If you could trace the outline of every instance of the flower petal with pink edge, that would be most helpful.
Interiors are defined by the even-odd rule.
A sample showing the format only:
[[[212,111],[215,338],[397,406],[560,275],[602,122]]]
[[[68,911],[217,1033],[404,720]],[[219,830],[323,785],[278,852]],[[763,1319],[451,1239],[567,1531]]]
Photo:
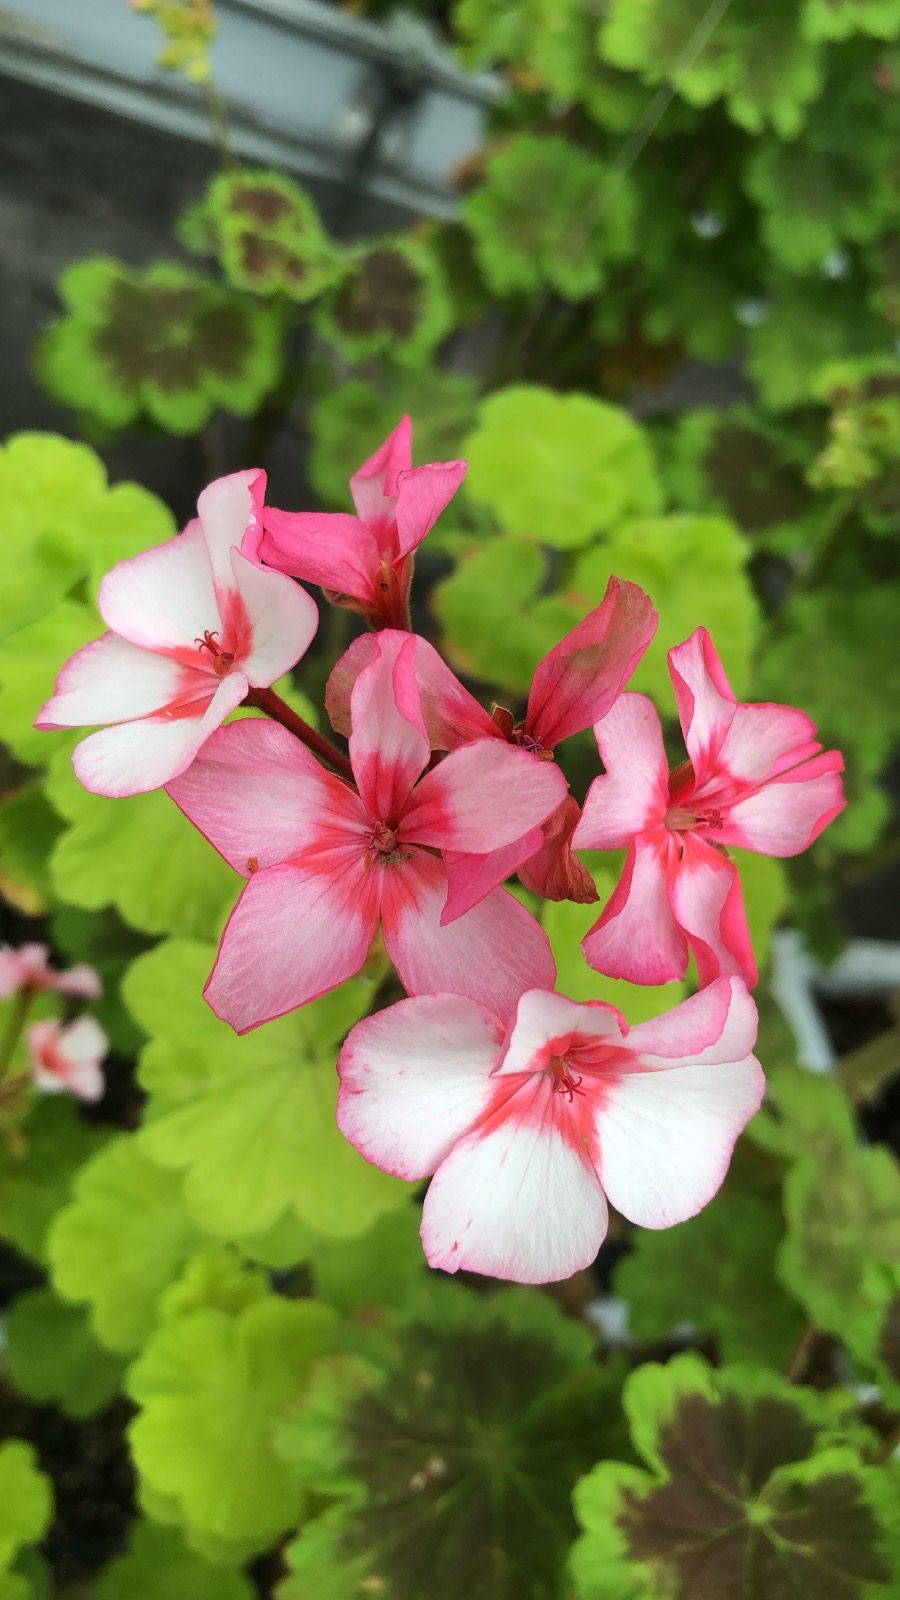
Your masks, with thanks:
[[[528,733],[545,748],[551,749],[560,741],[603,719],[641,660],[656,631],[658,616],[649,598],[638,585],[611,576],[603,602],[564,637],[537,667],[532,683],[525,722]]]
[[[292,513],[268,507],[264,511],[264,536],[258,549],[267,565],[282,573],[311,582],[362,601],[368,601],[372,595],[373,575],[378,571],[379,557],[377,542],[368,528],[354,516],[342,513]]]
[[[492,739],[475,741],[452,752],[418,782],[403,816],[401,839],[438,848],[483,854],[513,844],[554,812],[566,794],[566,780],[555,764],[538,760],[531,753]]]
[[[398,484],[395,516],[397,531],[397,556],[403,558],[413,552],[426,536],[459,488],[468,470],[468,463],[462,459],[444,463],[433,463],[401,473]]]
[[[449,926],[442,926],[441,917],[447,894],[446,871],[439,859],[414,848],[410,860],[383,869],[382,921],[385,945],[405,988],[411,994],[455,993],[470,998],[505,1019],[514,1013],[519,996],[529,988],[552,988],[555,981],[555,966],[548,938],[533,916],[505,890],[497,889]]]
[[[759,979],[745,912],[739,875],[734,863],[712,845],[695,836],[684,834],[680,841],[680,857],[671,854],[669,865],[669,896],[673,914],[695,958],[701,986],[723,975],[736,974],[752,988]]]
[[[665,755],[660,718],[652,702],[642,694],[622,693],[606,716],[594,726],[599,752],[607,771],[592,782],[572,842],[575,849],[616,849],[627,845],[635,836],[662,822],[668,806],[668,764]]]
[[[34,725],[40,729],[55,729],[121,722],[147,716],[191,694],[210,699],[214,684],[211,674],[190,670],[172,659],[134,645],[110,632],[77,651],[59,672],[54,693],[38,714]]]
[[[490,1105],[494,1089],[489,1076],[498,1058],[504,1034],[504,1023],[484,1007],[453,994],[408,998],[362,1021],[353,1028],[341,1051],[338,1068],[341,1084],[336,1118],[343,1134],[367,1160],[398,1176],[413,1180],[431,1175],[455,1143]]]
[[[374,657],[357,679],[351,695],[352,729],[349,742],[351,764],[363,802],[374,820],[398,822],[405,809],[413,786],[427,763],[430,752],[422,718],[414,665],[415,637],[394,629],[378,633]]]
[[[356,974],[364,964],[379,921],[379,873],[366,873],[358,846],[342,846],[320,854],[312,865],[296,861],[262,869],[249,879],[225,929],[213,971],[203,992],[217,1015],[241,1034],[307,1003]]]
[[[705,628],[699,626],[687,641],[669,651],[667,657],[685,743],[693,766],[697,786],[703,784],[718,765],[720,751],[733,721],[737,702],[709,633]]]
[[[48,965],[49,951],[47,946],[35,943],[29,943],[16,949],[8,946],[0,946],[0,1001],[9,999],[20,989],[26,987],[44,987],[51,970]]]
[[[413,427],[410,415],[404,414],[397,425],[379,447],[350,478],[349,486],[358,517],[365,522],[375,522],[385,515],[385,500],[393,501],[397,497],[400,474],[411,469]]]
[[[241,672],[233,672],[221,680],[206,706],[200,700],[193,714],[180,713],[174,717],[152,716],[111,726],[92,734],[75,748],[72,759],[76,775],[85,788],[95,793],[111,797],[122,797],[145,792],[167,785],[187,768],[210,736],[247,695],[248,683]]]
[[[118,564],[102,580],[97,601],[106,626],[134,644],[150,650],[196,649],[206,630],[218,630],[221,620],[208,549],[198,520],[166,542]]]
[[[421,698],[422,713],[430,745],[433,750],[453,750],[459,745],[482,737],[503,738],[502,734],[489,714],[463,686],[430,643],[419,635],[412,635],[415,639],[415,670]],[[377,648],[375,637],[368,632],[355,639],[333,669],[326,686],[325,701],[331,724],[336,732],[348,735],[351,727],[350,698],[353,686],[359,674],[373,658]]]
[[[86,963],[80,963],[53,976],[50,986],[58,992],[69,996],[86,999],[100,998],[103,991],[102,982],[97,972]]]
[[[257,508],[263,505],[266,482],[266,473],[258,468],[251,468],[218,478],[209,484],[199,495],[197,504],[199,521],[209,556],[215,586],[219,591],[233,589],[234,579],[231,558],[232,549],[240,549],[249,529],[252,535],[254,521],[258,521]]]
[[[26,1040],[32,1060],[32,1072],[36,1085],[46,1093],[70,1092],[87,1102],[100,1101],[104,1091],[104,1079],[100,1063],[108,1052],[108,1036],[92,1017],[82,1017],[64,1028],[56,1018],[34,1023],[26,1030]]]
[[[234,585],[239,594],[250,631],[249,650],[241,657],[240,666],[252,687],[267,687],[290,670],[307,651],[317,630],[319,618],[317,606],[310,595],[289,577],[260,568],[234,549],[230,556]]]
[[[543,840],[542,828],[536,827],[512,844],[485,854],[479,854],[444,850],[442,854],[448,881],[448,894],[441,920],[444,926],[464,914],[491,892],[505,882],[540,847]]]
[[[630,846],[619,882],[602,914],[581,943],[585,958],[596,971],[637,983],[655,985],[682,977],[688,961],[688,945],[670,907],[667,860],[670,847],[667,832],[661,828],[637,838]]]
[[[758,1029],[757,1008],[742,979],[732,976],[719,978],[663,1015],[636,1025],[628,1033],[626,1048],[640,1059],[642,1070],[666,1069],[679,1059],[700,1065],[709,1065],[742,1059],[753,1051]]]
[[[715,835],[724,844],[733,844],[771,856],[788,857],[803,852],[845,807],[842,780],[843,760],[839,752],[827,752],[766,781],[758,790],[728,806],[724,816],[724,825]]]
[[[543,898],[556,901],[569,900],[581,904],[590,904],[598,899],[595,883],[589,872],[572,852],[572,839],[581,817],[581,809],[573,796],[567,795],[559,807],[542,826],[539,846],[519,866],[519,877],[525,887]]]
[[[167,786],[167,792],[192,823],[233,868],[245,876],[258,869],[283,863],[308,851],[357,840],[362,856],[370,827],[357,793],[325,769],[289,731],[268,719],[247,716],[214,733],[187,770]]]
[[[563,1050],[567,1049],[570,1036],[577,1035],[581,1041],[597,1039],[620,1045],[628,1030],[626,1021],[614,1007],[604,1002],[577,1002],[555,992],[535,989],[521,995],[507,1046],[495,1076],[546,1071],[552,1055],[556,1054],[554,1046],[562,1041]]]
[[[425,1254],[431,1266],[452,1273],[463,1269],[526,1284],[563,1280],[594,1261],[608,1229],[608,1209],[595,1171],[565,1138],[549,1105],[549,1083],[525,1084],[489,1122],[459,1141],[438,1169],[425,1198],[421,1230]]]

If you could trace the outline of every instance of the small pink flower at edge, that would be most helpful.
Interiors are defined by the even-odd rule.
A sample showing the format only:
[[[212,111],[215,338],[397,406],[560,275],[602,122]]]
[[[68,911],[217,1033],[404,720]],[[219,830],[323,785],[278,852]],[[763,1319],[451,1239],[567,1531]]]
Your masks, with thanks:
[[[33,1078],[37,1087],[47,1093],[69,1092],[87,1102],[95,1102],[103,1097],[104,1081],[101,1064],[108,1051],[108,1039],[100,1025],[92,1017],[82,1017],[65,1026],[54,1018],[33,1023],[26,1031],[26,1039],[31,1057]]]
[[[496,1012],[457,995],[439,994],[404,1000],[356,1024],[346,1040],[339,1061],[338,1126],[367,1160],[393,1174],[414,1181],[434,1174],[424,1205],[421,1232],[428,1263],[450,1273],[463,1269],[530,1284],[559,1280],[592,1263],[608,1230],[607,1198],[630,1222],[658,1230],[692,1217],[709,1202],[723,1181],[736,1139],[763,1099],[763,1072],[752,1053],[757,1029],[756,1007],[740,979],[723,978],[659,1018],[630,1029],[619,1014],[605,1003],[578,1004],[552,992],[533,990],[521,995],[511,1026]]]
[[[669,652],[669,666],[689,760],[670,774],[664,751],[660,720],[653,703],[640,694],[624,694],[594,729],[606,772],[592,783],[573,842],[577,849],[628,849],[621,879],[602,915],[582,943],[587,961],[601,973],[655,985],[682,976],[693,952],[702,985],[725,973],[740,974],[751,987],[758,979],[737,869],[724,848],[731,845],[782,858],[803,852],[844,807],[840,752],[822,752],[813,724],[803,712],[783,705],[737,703],[707,630],[699,627],[689,640]]]
[[[254,543],[254,553],[276,570],[323,586],[330,601],[359,611],[373,628],[403,628],[408,626],[408,604],[415,552],[461,484],[468,466],[464,461],[439,462],[412,468],[412,422],[406,414],[384,443],[349,480],[357,514],[306,512],[295,513],[269,508],[264,511],[264,534]]]
[[[76,653],[61,671],[54,694],[37,717],[35,727],[49,729],[109,724],[77,745],[72,759],[77,776],[87,789],[104,795],[123,796],[158,789],[185,769],[208,737],[246,697],[251,688],[267,687],[291,668],[306,651],[316,631],[318,615],[313,599],[285,576],[265,571],[240,551],[242,542],[260,518],[266,475],[253,469],[214,481],[198,498],[198,517],[172,539],[119,564],[102,580],[98,606],[111,631]]]
[[[97,998],[102,994],[102,985],[98,974],[88,964],[81,964],[64,971],[57,971],[50,966],[48,947],[31,942],[17,949],[0,945],[0,1000],[5,1000],[21,990],[53,990],[72,997]]]
[[[373,637],[373,656],[353,685],[350,757],[358,792],[324,769],[286,729],[260,719],[245,719],[215,733],[188,771],[168,786],[168,793],[210,842],[248,881],[227,926],[205,994],[213,1009],[240,1033],[296,1008],[348,979],[362,968],[380,921],[389,955],[409,993],[430,992],[448,985],[479,1000],[510,999],[555,971],[546,936],[523,906],[497,889],[450,928],[440,926],[447,888],[443,850],[501,847],[538,824],[560,804],[565,782],[557,770],[493,740],[475,740],[427,772],[430,753],[415,674],[415,636],[387,629]]]

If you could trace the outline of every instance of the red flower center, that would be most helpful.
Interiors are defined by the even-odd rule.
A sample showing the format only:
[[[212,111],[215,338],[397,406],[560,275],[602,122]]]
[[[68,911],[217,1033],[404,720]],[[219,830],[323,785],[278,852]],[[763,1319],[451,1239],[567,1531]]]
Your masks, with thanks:
[[[217,631],[205,630],[203,636],[195,638],[195,642],[201,654],[205,651],[209,652],[213,669],[217,677],[224,677],[230,671],[235,659],[234,653],[223,649],[219,644]]]
[[[567,1101],[571,1104],[576,1094],[583,1094],[582,1083],[582,1077],[572,1071],[568,1056],[551,1058],[547,1070],[551,1077],[551,1088],[553,1093],[564,1095]]]
[[[364,866],[367,871],[376,866],[393,866],[410,859],[410,852],[400,849],[397,829],[390,822],[381,821],[375,827],[370,837],[369,845],[364,858]]]

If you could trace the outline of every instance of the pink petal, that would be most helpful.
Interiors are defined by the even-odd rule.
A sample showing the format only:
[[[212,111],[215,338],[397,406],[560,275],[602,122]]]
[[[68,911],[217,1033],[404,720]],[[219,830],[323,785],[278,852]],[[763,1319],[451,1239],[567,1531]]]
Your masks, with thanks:
[[[448,1272],[467,1270],[524,1283],[540,1283],[564,1279],[593,1262],[606,1234],[608,1219],[606,1201],[594,1170],[564,1137],[550,1109],[543,1104],[550,1099],[549,1084],[538,1082],[524,1086],[492,1121],[460,1141],[438,1169],[425,1198],[421,1232],[428,1264]]]
[[[406,413],[384,442],[350,479],[350,489],[358,517],[365,522],[375,522],[385,514],[384,500],[397,497],[400,473],[410,469],[412,464],[412,439],[413,431],[411,418]]]
[[[698,787],[718,765],[720,751],[734,719],[737,702],[708,631],[699,626],[688,640],[668,652],[668,663],[685,743],[693,765]]]
[[[259,548],[263,560],[275,570],[322,586],[361,601],[369,601],[380,564],[378,545],[370,530],[356,518],[344,513],[291,513],[267,507],[264,513],[264,535]]]
[[[54,694],[39,713],[34,726],[44,730],[128,721],[160,711],[170,703],[190,694],[209,700],[215,680],[200,669],[194,672],[172,659],[138,647],[110,632],[80,650],[68,660],[57,678]]]
[[[754,785],[763,782],[818,753],[822,749],[815,737],[816,729],[810,718],[800,710],[776,704],[739,704],[718,753],[714,781],[724,785],[727,781],[736,786]]]
[[[234,473],[215,480],[202,491],[197,502],[199,519],[217,589],[226,591],[234,587],[231,551],[240,549],[248,530],[252,532],[257,504],[262,504],[267,476],[258,467]]]
[[[560,806],[542,826],[539,847],[519,866],[519,877],[524,886],[537,895],[550,900],[570,900],[582,904],[590,904],[598,899],[594,879],[572,852],[572,838],[581,818],[581,810],[573,796],[567,795]]]
[[[262,718],[247,717],[213,734],[188,770],[166,787],[172,799],[231,866],[243,875],[287,861],[309,851],[357,841],[361,857],[370,828],[357,794],[326,770],[294,736],[278,724]]]
[[[671,910],[667,875],[668,835],[660,828],[632,841],[619,883],[601,915],[581,944],[586,960],[597,971],[637,983],[655,985],[682,977],[687,964],[689,948]]]
[[[742,980],[734,976],[719,978],[663,1015],[634,1026],[628,1034],[626,1048],[636,1056],[645,1070],[663,1069],[678,1063],[713,1065],[742,1059],[752,1053],[757,1038],[758,1012],[754,1002]]]
[[[165,786],[185,771],[209,737],[244,699],[248,689],[247,679],[239,672],[233,672],[221,680],[206,706],[197,701],[196,713],[147,717],[105,728],[91,735],[76,747],[72,759],[75,772],[83,786],[92,792],[111,797],[121,797],[145,792]]]
[[[32,1070],[35,1083],[46,1093],[70,1092],[85,1101],[96,1102],[103,1096],[104,1080],[100,1064],[107,1053],[109,1043],[106,1035],[96,1020],[90,1017],[82,1017],[65,1028],[54,1018],[32,1024],[26,1031],[26,1038],[32,1059]]]
[[[372,661],[358,676],[351,695],[352,729],[349,742],[351,763],[362,799],[373,819],[397,824],[404,812],[411,789],[430,758],[415,675],[415,637],[396,630],[384,630],[378,634]]]
[[[157,546],[117,565],[101,581],[98,600],[100,612],[108,627],[132,643],[150,650],[196,649],[196,642],[208,630],[219,630],[220,614],[208,549],[198,520],[163,545]]]
[[[576,1002],[552,991],[533,989],[521,996],[507,1047],[496,1075],[544,1072],[554,1051],[553,1045],[561,1040],[563,1053],[568,1047],[571,1036],[577,1033],[582,1039],[597,1038],[620,1044],[628,1031],[627,1024],[615,1008],[603,1002],[589,1003]]]
[[[516,842],[554,813],[566,794],[566,780],[554,763],[542,761],[530,753],[493,739],[476,741],[452,752],[418,782],[404,813],[401,838],[437,848],[485,854]]]
[[[452,993],[468,997],[505,1019],[513,1013],[520,994],[531,987],[552,988],[555,981],[555,966],[546,934],[529,912],[506,891],[498,889],[447,927],[440,924],[447,893],[447,879],[442,863],[435,857],[415,849],[409,861],[383,871],[382,923],[386,948],[409,994]]]
[[[635,836],[662,822],[668,806],[668,771],[659,716],[651,701],[642,695],[624,693],[594,729],[606,772],[592,783],[585,801],[581,820],[571,840],[575,849],[616,849],[627,845]]]
[[[491,1101],[493,1090],[489,1075],[497,1060],[504,1033],[503,1022],[483,1007],[453,994],[406,999],[362,1021],[352,1029],[341,1051],[338,1067],[341,1082],[337,1119],[342,1132],[367,1160],[400,1177],[414,1180],[430,1175]]]
[[[723,844],[735,844],[770,856],[787,857],[803,852],[845,807],[842,782],[843,760],[839,752],[827,752],[769,780],[756,792],[728,807],[724,817],[724,827],[715,834]]]
[[[560,741],[603,719],[640,661],[656,631],[658,616],[648,596],[635,584],[611,577],[602,604],[582,620],[539,664],[532,683],[525,722],[528,733],[545,748],[552,749]]]
[[[451,750],[476,738],[503,738],[502,734],[488,713],[463,686],[430,643],[416,634],[415,669],[421,697],[422,712],[430,745],[433,750]],[[350,730],[350,696],[356,678],[373,657],[377,647],[373,635],[366,633],[354,640],[336,665],[328,681],[325,698],[328,713],[334,730],[348,736]]]
[[[433,526],[462,483],[468,469],[467,461],[457,460],[444,463],[433,463],[401,473],[398,480],[396,512],[397,540],[397,552],[401,559],[415,550]]]
[[[226,927],[215,965],[203,993],[213,1010],[240,1034],[304,1005],[357,973],[365,962],[379,919],[379,873],[365,873],[359,848],[343,846],[321,854],[312,865],[295,862],[264,868],[249,879]]]
[[[311,596],[291,579],[279,573],[264,570],[233,549],[230,557],[233,573],[233,581],[242,601],[251,636],[249,652],[242,656],[240,665],[252,687],[267,687],[290,670],[309,648],[318,626],[318,610]]]
[[[759,979],[745,913],[739,875],[733,863],[713,846],[693,835],[681,835],[681,856],[669,858],[669,895],[673,914],[695,958],[701,986],[722,975],[737,974],[752,988]]]
[[[0,1000],[8,1000],[20,989],[27,986],[45,986],[51,973],[48,963],[49,951],[47,946],[35,943],[29,943],[16,949],[5,946],[0,947]]]
[[[448,896],[441,920],[443,925],[450,923],[477,904],[489,893],[505,882],[541,845],[544,835],[538,826],[512,844],[486,854],[477,854],[444,850],[443,856],[448,882]]]
[[[70,996],[87,999],[95,999],[102,995],[102,983],[97,972],[86,963],[80,963],[67,970],[55,975],[51,986],[60,993]]]

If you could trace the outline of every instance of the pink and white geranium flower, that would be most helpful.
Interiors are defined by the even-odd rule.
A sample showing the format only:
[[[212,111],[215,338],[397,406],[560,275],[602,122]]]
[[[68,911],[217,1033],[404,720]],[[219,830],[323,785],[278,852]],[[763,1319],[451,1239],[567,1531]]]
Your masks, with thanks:
[[[68,1092],[87,1102],[96,1102],[103,1096],[104,1081],[101,1063],[108,1052],[108,1038],[100,1026],[93,1017],[83,1017],[65,1026],[57,1018],[35,1022],[27,1029],[26,1039],[31,1059],[32,1073],[35,1084],[46,1093]]]
[[[37,943],[29,943],[17,949],[0,945],[0,1001],[8,999],[19,992],[53,990],[65,995],[82,998],[98,998],[102,992],[101,980],[95,970],[86,964],[79,964],[62,972],[50,967],[48,947]]]
[[[534,761],[552,761],[557,744],[595,723],[613,704],[643,656],[654,635],[658,619],[650,599],[638,585],[612,577],[603,600],[544,657],[535,671],[524,717],[519,721],[503,707],[489,714],[463,686],[427,640],[416,637],[416,669],[431,748],[452,750],[475,738],[495,738],[528,752]],[[445,856],[450,887],[443,921],[450,922],[515,871],[529,889],[546,898],[590,902],[597,898],[593,880],[571,852],[571,836],[582,814],[576,800],[567,794],[550,818],[511,845],[487,854],[448,852]],[[355,640],[331,674],[325,700],[335,730],[346,732],[349,726],[349,695],[357,674],[371,656],[372,639],[367,635]]]
[[[388,438],[349,480],[356,513],[287,512],[268,507],[264,514],[264,534],[255,549],[271,568],[323,586],[330,600],[360,612],[373,628],[408,628],[408,607],[415,552],[459,487],[468,468],[465,461],[438,462],[412,468],[412,421],[406,414]]]
[[[731,845],[782,858],[803,852],[844,807],[840,752],[823,752],[813,723],[802,711],[777,704],[738,704],[707,630],[699,627],[688,640],[669,652],[669,666],[689,760],[670,773],[664,750],[660,719],[650,699],[625,693],[594,728],[606,772],[592,783],[573,842],[577,849],[628,849],[622,877],[604,911],[582,943],[586,959],[598,971],[638,983],[659,984],[682,976],[693,952],[702,985],[731,972],[755,985],[757,974],[737,869],[724,848]]]
[[[315,634],[319,616],[313,598],[286,577],[265,570],[241,552],[242,541],[252,534],[261,514],[266,475],[253,468],[215,481],[198,498],[198,515],[179,535],[116,566],[101,582],[98,607],[110,631],[75,654],[61,671],[54,694],[40,712],[35,725],[46,730],[107,723],[77,746],[72,759],[79,780],[92,792],[120,797],[159,788],[185,770],[210,735],[253,689],[268,687],[298,662]]]
[[[500,996],[513,1002],[538,971],[555,972],[547,938],[523,906],[499,889],[448,929],[440,925],[448,884],[440,851],[500,848],[535,826],[558,806],[565,786],[559,771],[491,739],[472,742],[426,772],[430,753],[415,670],[416,639],[408,634],[388,629],[373,637],[374,653],[351,690],[350,760],[358,791],[324,769],[296,739],[278,725],[248,718],[217,732],[187,771],[167,790],[194,824],[248,882],[225,931],[216,964],[204,994],[215,1011],[241,1032],[302,1005],[360,971],[381,922],[388,953],[409,993],[447,988],[488,1003]]]
[[[756,1007],[740,979],[723,978],[659,1018],[630,1029],[615,1008],[601,1002],[579,1003],[539,988],[522,994],[512,1019],[472,1000],[445,993],[407,999],[356,1024],[341,1051],[338,1123],[347,1138],[371,1163],[408,1180],[434,1175],[425,1200],[421,1232],[428,1263],[451,1273],[463,1269],[531,1284],[562,1279],[593,1262],[608,1228],[607,1198],[629,1221],[652,1229],[665,1228],[691,1217],[709,1202],[724,1179],[736,1138],[762,1101],[765,1078],[752,1052],[757,1030]]]

